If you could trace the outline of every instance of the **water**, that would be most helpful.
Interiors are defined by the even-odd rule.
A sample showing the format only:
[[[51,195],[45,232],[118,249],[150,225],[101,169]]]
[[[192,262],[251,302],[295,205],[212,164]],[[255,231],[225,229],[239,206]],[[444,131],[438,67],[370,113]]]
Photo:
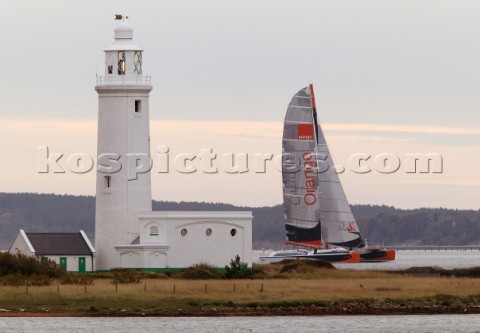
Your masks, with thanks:
[[[160,317],[154,318],[91,318],[87,317],[75,318],[0,318],[0,333],[21,333],[25,332],[46,333],[64,332],[77,333],[99,332],[103,333],[158,332],[193,332],[197,333],[216,332],[253,332],[272,333],[292,331],[297,332],[320,332],[337,333],[351,332],[360,333],[364,332],[373,333],[394,333],[413,332],[417,333],[438,332],[447,333],[451,332],[460,333],[480,332],[480,315],[408,315],[404,316],[335,316],[313,317],[193,317],[171,318]]]
[[[377,263],[365,263],[355,264],[335,263],[335,267],[342,269],[346,268],[351,269],[378,269],[382,270],[403,269],[412,267],[427,266],[438,266],[446,269],[459,268],[465,268],[477,266],[480,266],[480,251],[476,250],[472,251],[450,251],[440,250],[430,251],[417,250],[413,251],[396,251],[396,260],[391,262]],[[269,251],[263,251],[257,250],[253,252],[253,261],[258,263],[260,255],[268,255]]]

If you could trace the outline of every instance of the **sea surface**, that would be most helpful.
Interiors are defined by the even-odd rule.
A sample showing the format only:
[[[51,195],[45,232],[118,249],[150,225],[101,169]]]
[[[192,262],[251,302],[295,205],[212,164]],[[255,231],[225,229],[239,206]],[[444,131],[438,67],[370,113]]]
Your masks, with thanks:
[[[54,333],[58,332],[79,333],[99,332],[104,333],[159,332],[193,332],[197,333],[216,332],[259,332],[263,333],[294,332],[313,332],[344,333],[348,332],[363,333],[393,333],[406,332],[425,333],[430,332],[455,333],[480,332],[480,315],[408,315],[404,316],[334,316],[312,317],[185,317],[178,318],[170,317],[141,318],[136,317],[118,318],[92,318],[88,317],[74,318],[57,317],[53,318],[0,318],[0,332],[5,333]]]
[[[359,270],[370,269],[388,270],[397,269],[404,269],[412,267],[429,266],[438,266],[446,269],[459,268],[465,268],[469,267],[480,266],[480,250],[474,250],[461,251],[453,250],[418,250],[412,251],[406,250],[396,251],[396,260],[391,262],[377,263],[364,263],[354,264],[340,263],[334,264],[335,267],[341,269],[361,269]],[[258,262],[260,256],[267,255],[272,251],[266,250],[255,250],[253,253],[253,262]]]

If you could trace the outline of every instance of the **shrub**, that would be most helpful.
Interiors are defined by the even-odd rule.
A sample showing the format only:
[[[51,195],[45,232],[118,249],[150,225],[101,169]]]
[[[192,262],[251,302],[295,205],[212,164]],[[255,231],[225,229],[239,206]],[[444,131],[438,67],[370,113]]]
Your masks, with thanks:
[[[63,285],[89,285],[93,284],[94,280],[94,277],[90,275],[84,274],[65,273],[62,277],[59,278],[58,282]]]
[[[112,270],[112,283],[117,284],[115,283],[126,284],[136,284],[140,283],[141,277],[141,272],[136,271],[123,268],[117,268]]]
[[[54,261],[48,260],[42,260],[39,258],[32,256],[27,256],[23,254],[16,254],[14,255],[7,252],[5,253],[0,253],[0,276],[11,275],[27,276],[40,275],[48,276],[50,278],[57,278],[64,274],[64,272]]]
[[[27,279],[28,283],[28,285],[33,286],[47,286],[52,284],[52,280],[49,276],[45,275],[34,275],[32,276],[31,276]]]
[[[18,286],[25,285],[25,277],[23,277],[19,275],[2,275],[4,276],[0,276],[0,285],[9,286]]]
[[[9,286],[24,286],[28,282],[28,286],[47,286],[52,284],[53,280],[49,277],[45,275],[32,275],[28,277],[17,275],[5,275],[0,277],[0,285]]]
[[[146,279],[165,279],[169,276],[164,272],[156,272],[137,269],[136,270],[132,269],[116,268],[110,271],[98,272],[86,274],[94,279],[103,279],[116,280],[112,283],[120,283],[120,279],[126,279],[127,283],[134,283],[132,282],[128,282],[128,279],[133,278],[134,280],[139,279],[141,280]]]
[[[296,260],[292,261],[288,261],[285,263],[279,273],[298,272],[305,272],[312,271],[318,269],[334,269],[334,266],[330,263],[326,261],[322,260]]]
[[[267,266],[265,265],[255,265],[255,263],[252,267],[251,274],[251,278],[260,279],[265,279],[270,277],[268,273],[266,271],[263,266]]]
[[[225,266],[225,278],[230,279],[244,279],[249,277],[252,275],[252,271],[248,267],[247,263],[241,261],[239,255],[236,255],[234,259],[231,259],[230,265],[229,266]]]
[[[213,267],[207,264],[196,264],[180,272],[180,278],[187,279],[196,280],[219,279],[223,277],[221,273]]]

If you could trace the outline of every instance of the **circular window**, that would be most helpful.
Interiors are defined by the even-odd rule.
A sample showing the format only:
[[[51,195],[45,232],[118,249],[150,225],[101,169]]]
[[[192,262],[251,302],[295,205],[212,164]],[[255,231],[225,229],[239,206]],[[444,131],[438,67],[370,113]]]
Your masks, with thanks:
[[[187,234],[187,229],[183,228],[181,231],[181,235],[184,236],[188,235]]]
[[[233,238],[237,233],[237,229],[233,228],[234,229],[231,229],[230,233]]]
[[[207,236],[211,236],[212,234],[212,229],[211,228],[207,228],[206,230],[206,234]]]

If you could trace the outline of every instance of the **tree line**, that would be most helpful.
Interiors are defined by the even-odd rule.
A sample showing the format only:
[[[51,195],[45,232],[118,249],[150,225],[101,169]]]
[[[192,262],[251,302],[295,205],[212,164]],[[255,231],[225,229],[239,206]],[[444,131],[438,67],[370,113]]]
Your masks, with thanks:
[[[391,206],[379,205],[352,205],[352,209],[361,232],[371,245],[478,245],[480,241],[480,210],[465,210],[437,208],[399,209]],[[70,232],[84,230],[93,241],[94,236],[95,202],[94,196],[82,196],[26,193],[0,193],[0,249],[8,249],[19,229],[23,229],[29,232]],[[242,207],[221,203],[153,201],[153,210],[210,210],[214,211],[249,210],[253,211],[253,249],[282,247],[285,237],[282,205],[267,207]]]

